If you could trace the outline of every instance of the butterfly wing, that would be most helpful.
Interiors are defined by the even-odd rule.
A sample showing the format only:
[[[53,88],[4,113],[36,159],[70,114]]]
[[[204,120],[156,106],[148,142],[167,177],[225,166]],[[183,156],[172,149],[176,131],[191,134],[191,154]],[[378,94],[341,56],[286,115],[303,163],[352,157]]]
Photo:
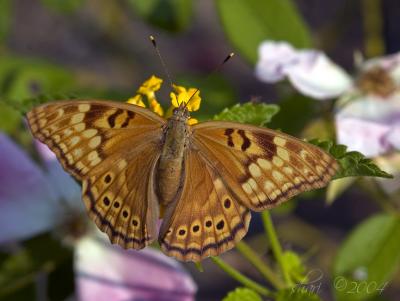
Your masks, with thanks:
[[[255,211],[260,211],[274,207],[279,204],[302,192],[313,189],[320,188],[326,185],[338,169],[338,164],[332,157],[319,148],[303,141],[280,132],[254,126],[230,122],[211,122],[197,124],[193,126],[193,143],[219,173],[223,181],[243,205]]]
[[[161,147],[162,127],[166,121],[155,114],[143,108],[134,105],[103,101],[89,100],[87,101],[74,101],[56,102],[37,107],[27,114],[29,125],[34,136],[47,145],[54,151],[65,170],[82,182],[83,192],[83,199],[90,217],[94,220],[100,229],[107,233],[113,243],[117,243],[126,248],[142,248],[151,242],[156,236],[156,222],[158,215],[158,203],[154,190],[154,178],[155,166],[160,154]]]
[[[166,209],[163,223],[160,230],[159,241],[164,254],[186,261],[199,261],[207,257],[217,255],[232,248],[247,232],[251,216],[249,210],[238,202],[234,195],[229,191],[216,171],[197,150],[189,150],[185,156],[185,179],[180,196],[177,201],[170,204]]]

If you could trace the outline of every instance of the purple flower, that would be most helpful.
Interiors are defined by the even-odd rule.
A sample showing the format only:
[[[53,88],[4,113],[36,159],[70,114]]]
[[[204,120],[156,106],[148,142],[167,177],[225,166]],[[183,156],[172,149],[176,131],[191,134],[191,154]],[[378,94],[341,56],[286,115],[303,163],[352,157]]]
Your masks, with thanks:
[[[75,255],[74,267],[76,278],[77,295],[81,301],[122,300],[194,300],[196,285],[188,274],[179,263],[150,248],[141,251],[129,250],[124,250],[118,246],[111,245],[105,235],[92,226],[87,229],[73,244]],[[72,214],[81,218],[84,208],[80,195],[80,187],[62,169],[55,157],[45,145],[37,142],[38,152],[43,160],[45,170],[40,169],[10,138],[0,132],[0,243],[15,241],[31,237],[41,232],[48,231],[69,222]]]

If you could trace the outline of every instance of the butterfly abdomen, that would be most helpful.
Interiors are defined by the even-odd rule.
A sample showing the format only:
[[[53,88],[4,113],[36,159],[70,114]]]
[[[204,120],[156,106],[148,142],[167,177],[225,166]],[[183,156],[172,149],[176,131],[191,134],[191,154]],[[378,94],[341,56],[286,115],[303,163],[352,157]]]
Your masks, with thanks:
[[[186,120],[177,118],[170,118],[164,130],[164,141],[157,172],[158,188],[158,194],[160,201],[163,205],[167,205],[174,200],[178,192],[179,187],[181,186],[183,167],[184,152],[189,140],[189,127],[187,124]]]

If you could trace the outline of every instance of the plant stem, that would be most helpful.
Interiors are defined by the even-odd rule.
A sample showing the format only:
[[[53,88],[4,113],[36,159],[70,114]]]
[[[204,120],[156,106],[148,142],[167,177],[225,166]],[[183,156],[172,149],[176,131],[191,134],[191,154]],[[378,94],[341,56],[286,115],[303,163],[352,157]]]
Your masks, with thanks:
[[[264,226],[265,229],[267,233],[268,238],[270,242],[272,250],[277,261],[280,267],[284,279],[287,286],[292,286],[293,284],[288,271],[286,269],[284,262],[282,250],[281,246],[277,237],[277,235],[274,227],[272,221],[271,216],[268,210],[266,210],[261,213]]]
[[[365,53],[367,57],[372,57],[384,55],[385,47],[384,41],[382,37],[383,31],[382,8],[381,0],[364,0],[360,2],[363,16],[364,23],[365,49]]]
[[[285,286],[279,278],[275,273],[258,255],[249,245],[242,241],[241,240],[238,244],[237,242],[236,248],[254,267],[264,276],[266,280],[270,282],[275,288],[280,289],[284,287]]]
[[[264,296],[272,296],[272,292],[266,288],[259,284],[255,282],[246,276],[242,274],[237,270],[228,264],[218,257],[211,257],[211,258],[216,265],[217,265],[223,270],[230,276],[247,287],[254,290],[255,291]]]

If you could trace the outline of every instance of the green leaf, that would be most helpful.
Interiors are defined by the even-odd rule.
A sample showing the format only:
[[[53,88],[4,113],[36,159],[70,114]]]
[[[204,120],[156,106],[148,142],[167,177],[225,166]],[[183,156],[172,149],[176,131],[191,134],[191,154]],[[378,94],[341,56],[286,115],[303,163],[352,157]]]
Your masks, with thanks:
[[[47,94],[39,95],[35,97],[30,97],[22,99],[21,100],[17,102],[12,100],[7,99],[3,100],[3,103],[7,105],[11,108],[12,108],[21,115],[21,114],[25,114],[29,111],[34,107],[39,105],[53,101],[69,99],[70,100],[77,98],[76,95],[72,94],[67,94],[60,93],[56,94]]]
[[[369,218],[358,226],[348,237],[341,247],[337,255],[334,267],[334,286],[336,295],[340,301],[363,300],[367,297],[372,297],[375,295],[380,295],[386,288],[391,277],[399,266],[400,260],[400,242],[398,235],[400,232],[400,217],[384,214],[380,214]]]
[[[254,291],[248,288],[244,288],[240,287],[238,288],[237,288],[233,291],[229,292],[227,296],[222,300],[224,301],[262,301],[262,299],[260,295]]]
[[[343,145],[337,145],[330,141],[321,141],[317,139],[309,141],[309,142],[320,147],[329,153],[335,158],[336,158],[340,166],[340,169],[333,179],[338,179],[346,177],[366,176],[388,178],[393,178],[393,176],[380,169],[371,159],[367,158],[359,152],[353,151],[347,152],[347,147]]]
[[[42,94],[55,93],[61,93],[69,91],[73,88],[75,83],[73,74],[57,65],[50,64],[44,61],[11,56],[0,57],[0,97],[9,99],[18,100]]]
[[[306,269],[303,264],[299,256],[295,253],[291,251],[285,251],[282,256],[282,261],[286,271],[288,271],[290,278],[296,283],[300,283],[306,280]]]
[[[277,294],[275,301],[320,301],[321,299],[313,292],[309,290],[302,286],[298,286],[288,289],[280,290]]]
[[[178,32],[186,29],[192,20],[193,10],[192,6],[193,6],[192,0],[128,0],[129,3],[134,11],[151,24],[172,32]]]
[[[0,130],[6,133],[12,133],[19,125],[21,121],[21,117],[20,113],[13,108],[5,104],[0,102]]]
[[[0,42],[4,41],[8,34],[10,28],[12,17],[12,1],[10,0],[1,0],[0,3]]]
[[[252,63],[257,62],[257,50],[260,43],[264,40],[284,40],[292,43],[295,47],[304,48],[311,46],[311,39],[310,34],[305,24],[293,3],[291,0],[217,0],[216,2],[222,24],[227,35],[237,50]]]
[[[279,110],[279,106],[271,104],[269,104],[248,102],[243,104],[237,104],[230,108],[226,108],[220,113],[214,116],[214,120],[232,121],[260,126],[262,126],[271,121],[271,119]]]
[[[194,264],[196,268],[199,272],[204,272],[204,269],[201,262],[194,262]]]
[[[62,94],[75,88],[75,83],[73,75],[69,72],[58,66],[47,63],[43,61],[17,57],[15,56],[4,56],[0,58],[0,130],[10,133],[17,128],[21,121],[21,113],[25,113],[33,105],[29,105],[29,99],[36,98],[40,95],[45,94]]]

